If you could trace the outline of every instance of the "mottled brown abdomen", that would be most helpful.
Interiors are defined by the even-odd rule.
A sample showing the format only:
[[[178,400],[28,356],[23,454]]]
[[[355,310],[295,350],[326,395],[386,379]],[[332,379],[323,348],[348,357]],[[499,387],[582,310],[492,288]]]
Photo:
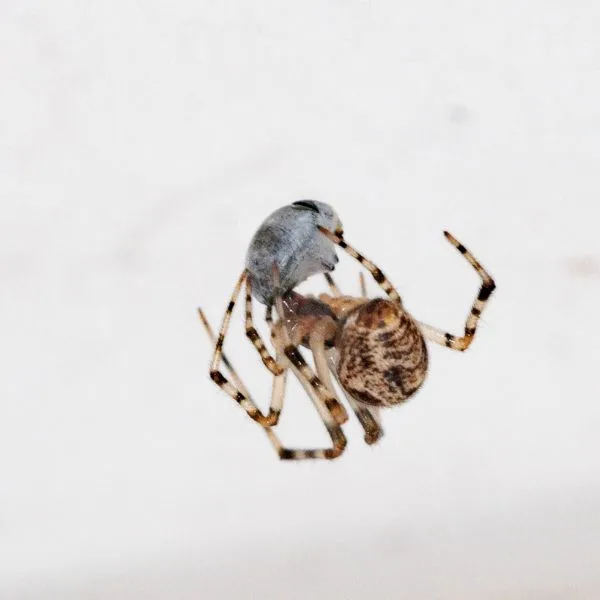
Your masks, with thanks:
[[[339,354],[337,369],[340,382],[347,391],[357,400],[373,406],[389,406],[401,403],[417,391],[425,379],[428,365],[427,349],[422,335],[414,319],[404,311],[400,304],[386,299],[374,299],[364,304],[351,314],[346,321],[336,344]]]

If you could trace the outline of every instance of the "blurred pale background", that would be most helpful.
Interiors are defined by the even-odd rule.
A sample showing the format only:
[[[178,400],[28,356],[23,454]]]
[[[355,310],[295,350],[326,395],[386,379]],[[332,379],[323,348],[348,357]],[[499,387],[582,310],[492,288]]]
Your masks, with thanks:
[[[600,598],[600,405],[598,392],[600,256],[598,196],[600,188],[600,7],[598,0],[409,2],[341,0],[296,2],[173,0],[87,2],[3,0],[0,6],[0,361],[0,597],[4,600],[263,598],[568,600]],[[279,463],[262,432],[208,378],[209,347],[194,310],[201,303],[214,323],[220,320],[253,231],[272,209],[304,197],[334,204],[344,222],[347,238],[384,268],[417,318],[458,333],[478,288],[478,278],[440,234],[446,227],[469,246],[499,284],[471,350],[463,355],[432,346],[430,380],[410,404],[384,414],[386,436],[377,447],[365,447],[359,428],[351,422],[347,454],[334,463]],[[292,446],[326,442],[326,435],[298,385],[290,386],[281,436]],[[263,404],[268,401],[269,380],[242,334],[242,316],[236,313],[228,348]],[[343,255],[338,282],[351,294],[357,291],[357,266]]]

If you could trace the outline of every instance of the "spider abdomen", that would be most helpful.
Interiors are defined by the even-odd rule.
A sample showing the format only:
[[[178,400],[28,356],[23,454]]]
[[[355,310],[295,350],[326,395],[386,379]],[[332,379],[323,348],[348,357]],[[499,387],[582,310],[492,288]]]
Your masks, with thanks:
[[[357,400],[373,406],[391,406],[402,402],[407,399],[419,389],[425,379],[428,362],[427,349],[422,335],[415,321],[402,307],[399,303],[383,299],[374,299],[363,304],[349,316],[344,325],[337,343],[339,358],[337,370],[340,382],[347,391]]]

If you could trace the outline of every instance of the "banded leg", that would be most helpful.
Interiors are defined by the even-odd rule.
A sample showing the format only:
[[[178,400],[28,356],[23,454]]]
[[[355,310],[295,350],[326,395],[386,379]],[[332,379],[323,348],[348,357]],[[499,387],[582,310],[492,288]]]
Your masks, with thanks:
[[[334,394],[312,370],[306,362],[297,347],[289,342],[284,347],[283,352],[288,360],[295,368],[298,374],[302,375],[307,383],[313,388],[326,409],[327,413],[331,416],[336,425],[341,425],[348,421],[348,415],[345,408],[337,399]]]
[[[320,226],[318,228],[329,240],[343,249],[351,256],[360,263],[370,272],[374,279],[385,292],[392,301],[400,302],[400,296],[391,283],[380,269],[373,263],[348,244],[347,244],[343,238]]]
[[[274,432],[272,428],[265,428],[266,433],[279,456],[283,460],[325,459],[330,460],[337,458],[343,453],[347,442],[341,428],[335,421],[324,405],[318,393],[312,385],[307,381],[302,373],[291,362],[289,366],[296,376],[307,393],[325,425],[332,441],[332,447],[326,448],[295,449],[284,447]]]
[[[245,315],[245,326],[246,336],[252,343],[260,355],[264,365],[268,368],[271,373],[276,376],[281,374],[283,370],[277,363],[275,359],[269,353],[262,338],[254,326],[253,317],[253,310],[252,287],[251,277],[247,275],[246,282]]]
[[[268,326],[270,331],[272,331],[273,322],[272,311],[272,305],[268,305],[266,308],[265,315],[265,320]]]
[[[344,423],[348,420],[348,415],[344,406],[340,403],[332,390],[330,394],[325,397],[324,400],[328,409],[333,416],[336,422],[340,425]],[[279,302],[275,301],[280,320],[276,327],[280,326],[285,330],[284,334],[290,346],[294,347],[301,342],[299,339],[292,340],[289,332],[285,326],[285,321],[283,309],[283,299],[279,295]],[[265,319],[271,328],[272,334],[272,338],[275,342],[274,330],[272,326],[272,319],[271,308],[267,307]],[[273,273],[274,277],[274,288],[278,290],[279,284],[279,275],[275,264]],[[326,325],[322,323],[320,327],[336,327],[332,320]],[[324,382],[317,378],[318,385]]]
[[[431,341],[455,350],[464,351],[469,347],[474,338],[478,322],[488,300],[495,288],[495,283],[493,279],[469,251],[453,236],[448,232],[444,230],[444,235],[448,240],[467,260],[480,276],[482,280],[482,284],[468,316],[466,322],[463,336],[455,336],[423,323],[419,322],[419,326],[425,337]]]
[[[327,361],[325,346],[325,340],[330,338],[331,328],[335,328],[335,322],[331,318],[318,321],[309,336],[308,342],[309,348],[313,355],[317,375],[320,381],[325,387],[331,395],[337,399],[335,389],[332,382]]]
[[[283,406],[283,401],[287,375],[287,370],[284,370],[280,376],[273,377],[273,386],[271,398],[271,403],[269,409],[269,414],[273,416],[274,421],[271,426],[277,425]],[[235,385],[240,389],[242,393],[249,397],[249,393],[233,366],[223,351],[222,358],[223,362],[229,371]],[[202,309],[198,308],[199,315],[209,338],[214,345],[217,341],[215,337],[212,329]]]
[[[340,290],[335,282],[333,278],[330,274],[326,272],[324,275],[331,292],[334,297],[338,297],[342,295]]]
[[[363,405],[359,403],[350,395],[349,395],[341,384],[339,385],[342,390],[365,433],[364,440],[369,445],[373,444],[379,440],[384,434],[379,422],[374,413],[375,409]],[[310,347],[314,357],[318,375],[333,394],[334,390],[330,375],[330,370],[337,379],[336,366],[332,354],[327,354],[323,341],[313,333],[310,338]],[[329,273],[325,273],[324,275],[334,297],[341,297],[342,293]],[[362,297],[366,298],[367,294],[364,275],[362,271],[359,274],[360,289]]]
[[[221,372],[219,368],[223,355],[223,345],[228,329],[232,313],[244,282],[248,276],[248,272],[244,270],[238,280],[232,294],[224,316],[215,347],[213,357],[210,368],[210,376],[212,380],[242,407],[253,420],[266,427],[270,427],[276,423],[278,416],[270,411],[268,415],[264,416],[249,395],[231,383]]]
[[[379,409],[367,407],[364,405],[359,403],[349,394],[344,391],[346,397],[364,431],[364,440],[366,444],[371,445],[379,441],[383,437],[384,432],[375,413]]]
[[[266,306],[265,315],[265,320],[269,329],[271,341],[274,345],[275,341],[275,332],[273,324],[273,316],[272,311],[274,305],[270,304]]]
[[[339,380],[336,369],[336,362],[333,353],[336,351],[331,349],[327,355],[327,360],[329,369],[334,375],[359,422],[364,431],[364,440],[369,446],[375,443],[385,434],[381,427],[378,416],[378,409],[373,407],[368,407],[358,402],[347,392]],[[332,386],[330,378],[328,385]]]
[[[291,449],[283,447],[271,429],[267,429],[267,433],[280,458],[290,460],[313,459],[333,459],[339,457],[343,452],[347,443],[346,438],[340,426],[332,414],[331,407],[340,406],[333,396],[304,360],[297,347],[292,344],[286,328],[283,322],[278,330],[281,334],[275,337],[279,352],[284,355],[290,367],[306,391],[326,427],[332,442],[332,446],[328,448],[310,449]],[[281,296],[276,296],[276,307],[281,320],[283,315],[283,307]]]
[[[234,383],[245,395],[249,395],[247,389],[241,380],[236,371],[224,352],[222,354],[222,359],[224,364],[230,373]],[[197,310],[201,321],[212,344],[213,348],[216,344],[217,340],[210,324],[203,310],[199,307]]]

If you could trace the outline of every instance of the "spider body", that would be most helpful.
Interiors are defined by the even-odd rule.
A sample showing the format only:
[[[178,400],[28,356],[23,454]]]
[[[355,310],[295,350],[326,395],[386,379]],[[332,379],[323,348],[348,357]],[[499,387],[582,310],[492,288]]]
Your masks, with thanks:
[[[246,266],[252,286],[252,294],[260,302],[268,306],[272,304],[275,294],[273,287],[272,270],[274,263],[279,271],[281,291],[285,292],[294,288],[310,276],[319,273],[332,271],[338,261],[334,244],[318,231],[319,226],[342,235],[342,226],[339,218],[333,209],[327,204],[310,200],[302,200],[278,209],[263,222],[251,240],[246,257]]]
[[[427,373],[428,361],[425,339],[455,350],[464,351],[472,344],[480,317],[495,287],[493,279],[469,251],[448,232],[443,232],[447,239],[469,263],[480,277],[481,285],[466,320],[463,335],[454,335],[416,320],[405,310],[400,295],[382,271],[341,237],[341,226],[334,212],[323,213],[320,203],[302,201],[272,214],[260,228],[250,246],[246,268],[237,282],[216,341],[202,310],[200,316],[215,346],[210,375],[217,385],[236,401],[252,419],[262,426],[280,459],[335,459],[343,453],[347,442],[341,426],[347,419],[347,413],[337,398],[331,375],[335,377],[364,430],[367,444],[375,443],[383,434],[379,421],[379,408],[397,405],[411,397],[422,385]],[[273,375],[272,395],[268,415],[261,412],[223,352],[223,343],[236,299],[245,281],[246,285],[246,334]],[[287,375],[290,370],[304,388],[327,430],[332,444],[324,448],[292,449],[283,446],[274,431],[283,407]],[[361,279],[362,297],[343,296],[328,273],[335,263],[333,248],[319,239],[319,235],[343,249],[366,269],[388,297],[369,299]],[[275,356],[270,355],[252,323],[252,285],[255,281],[257,291],[254,295],[267,305],[266,320],[270,327]],[[309,275],[323,271],[333,295],[322,294],[317,298],[298,294],[292,289]],[[290,233],[294,226],[281,227],[289,218],[301,221],[303,234],[296,237]],[[304,360],[301,345],[309,349],[314,362],[314,368]],[[310,249],[306,254],[295,254],[303,251],[298,239],[303,239]],[[272,304],[277,308],[278,321],[273,322],[271,312]],[[230,380],[219,369],[221,361],[229,371]],[[325,218],[338,233],[321,225]],[[288,247],[283,242],[292,239]]]
[[[285,326],[293,343],[311,348],[311,335],[316,331],[323,336],[322,343],[325,351],[334,350],[329,356],[330,368],[344,390],[357,401],[373,407],[393,406],[407,400],[420,388],[426,377],[428,365],[428,355],[426,343],[417,323],[400,303],[381,298],[370,299],[347,296],[330,296],[324,293],[317,299],[311,296],[303,296],[293,291],[282,297],[284,319],[275,326]]]

